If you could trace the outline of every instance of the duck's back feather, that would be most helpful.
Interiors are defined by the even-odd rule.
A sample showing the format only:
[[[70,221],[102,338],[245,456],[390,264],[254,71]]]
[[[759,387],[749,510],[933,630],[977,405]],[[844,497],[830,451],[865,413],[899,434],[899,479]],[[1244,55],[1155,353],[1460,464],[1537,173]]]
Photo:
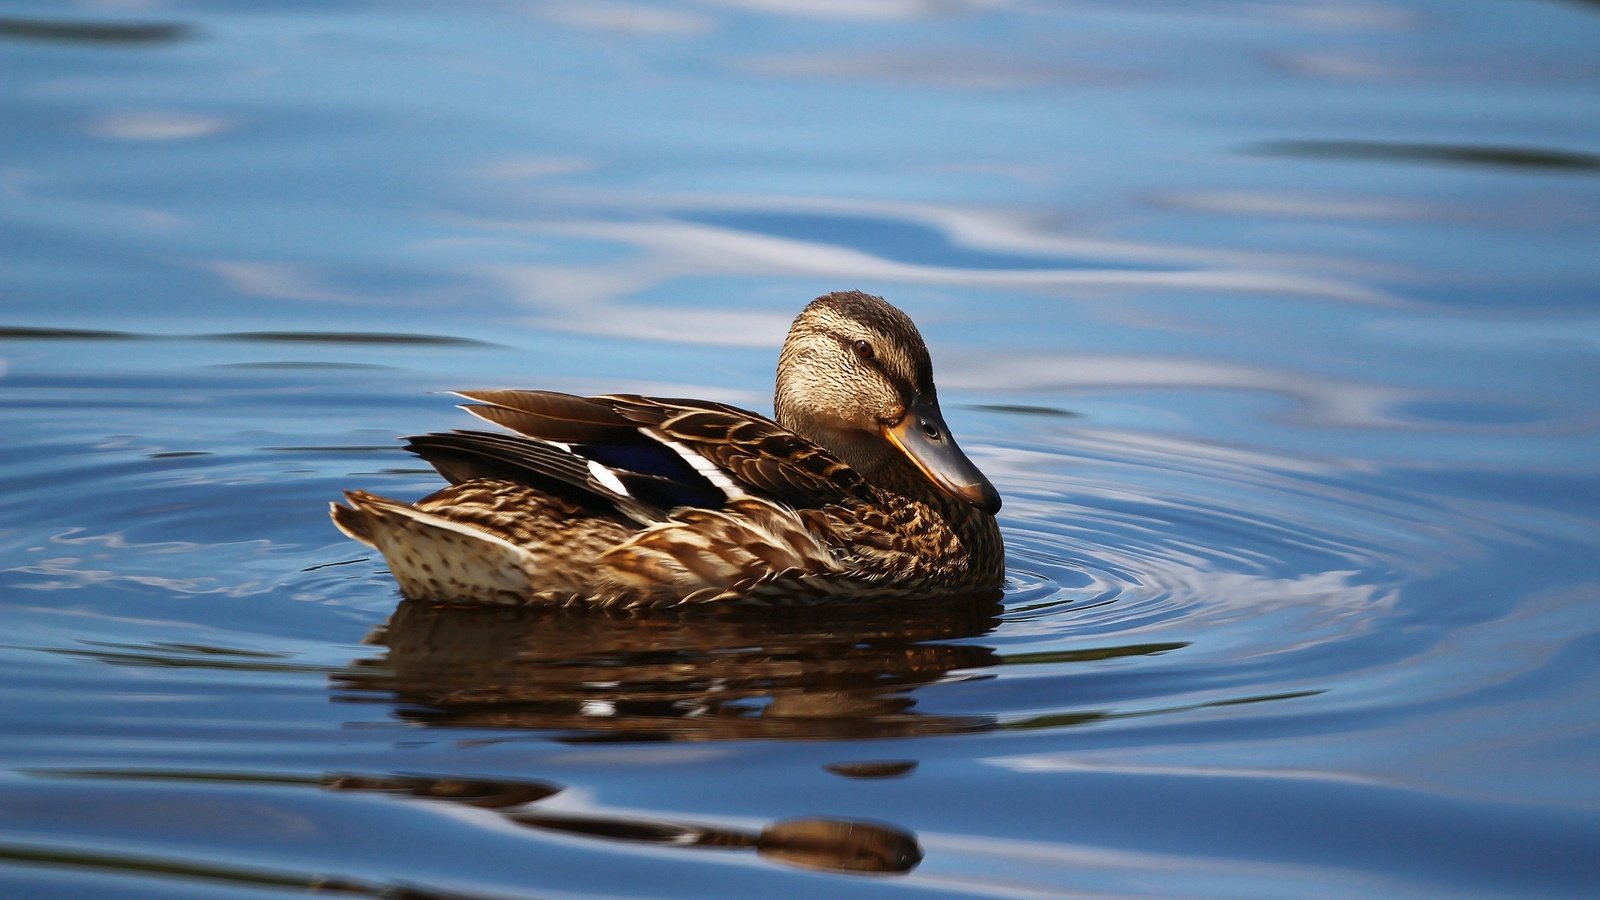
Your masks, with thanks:
[[[852,499],[867,500],[870,489],[855,471],[832,454],[763,416],[731,406],[699,400],[618,395],[583,398],[553,392],[504,390],[461,392],[461,396],[477,402],[462,407],[474,415],[535,440],[564,445],[563,449],[609,468],[626,485],[631,475],[658,479],[641,487],[661,491],[660,479],[675,487],[656,502],[664,509],[685,506],[714,508],[748,492],[797,508],[813,508]]]

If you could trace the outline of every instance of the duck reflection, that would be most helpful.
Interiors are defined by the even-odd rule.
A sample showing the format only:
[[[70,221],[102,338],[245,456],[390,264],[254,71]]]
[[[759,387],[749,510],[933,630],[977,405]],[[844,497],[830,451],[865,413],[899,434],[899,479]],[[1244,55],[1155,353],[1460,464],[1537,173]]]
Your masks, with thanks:
[[[773,861],[806,868],[853,874],[896,874],[912,871],[924,857],[915,834],[892,825],[856,819],[808,817],[776,821],[757,829],[703,825],[666,818],[651,819],[600,810],[578,813],[540,809],[540,803],[566,790],[562,784],[538,780],[385,773],[335,773],[300,775],[279,772],[127,769],[40,769],[18,770],[23,777],[89,780],[126,784],[216,785],[231,788],[248,785],[275,790],[313,787],[336,792],[377,793],[471,807],[532,831],[687,849],[746,850]],[[192,871],[208,880],[235,881],[251,888],[297,886],[323,892],[386,897],[463,897],[457,892],[438,893],[419,886],[376,883],[357,878],[318,875],[304,880],[284,872],[267,877],[254,870],[180,866],[171,875]],[[137,869],[147,872],[151,866],[134,864]],[[103,865],[106,857],[92,856]]]
[[[616,816],[543,812],[530,805],[561,792],[561,786],[545,782],[450,778],[407,775],[374,776],[337,774],[323,777],[320,785],[331,790],[398,794],[429,800],[442,800],[500,812],[507,820],[524,827],[580,836],[688,848],[753,850],[760,856],[795,866],[845,873],[902,873],[912,870],[924,857],[916,837],[895,826],[849,819],[803,818],[774,822],[756,831]]]
[[[998,594],[840,608],[672,610],[627,615],[540,609],[454,608],[406,601],[367,640],[386,649],[334,678],[339,698],[360,702],[378,694],[397,703],[397,715],[411,722],[462,727],[531,728],[566,731],[568,741],[705,740],[753,738],[864,738],[979,730],[994,726],[992,717],[921,714],[911,693],[919,686],[965,677],[957,672],[991,667],[999,661],[993,648],[960,641],[988,634],[996,627],[1001,610]]]

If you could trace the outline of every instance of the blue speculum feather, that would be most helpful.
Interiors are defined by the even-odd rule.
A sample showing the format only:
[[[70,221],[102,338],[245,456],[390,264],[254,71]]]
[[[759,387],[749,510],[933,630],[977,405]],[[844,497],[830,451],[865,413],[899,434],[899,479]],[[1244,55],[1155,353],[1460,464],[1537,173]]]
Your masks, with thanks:
[[[586,444],[573,446],[574,452],[610,468],[628,489],[630,494],[641,501],[667,509],[681,506],[720,507],[726,500],[726,494],[669,447],[643,438],[639,443],[617,444]]]

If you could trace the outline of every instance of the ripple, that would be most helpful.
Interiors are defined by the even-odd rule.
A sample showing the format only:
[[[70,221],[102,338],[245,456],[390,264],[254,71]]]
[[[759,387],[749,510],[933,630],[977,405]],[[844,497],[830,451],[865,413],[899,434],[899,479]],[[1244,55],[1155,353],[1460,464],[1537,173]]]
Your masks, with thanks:
[[[978,458],[1006,495],[1002,524],[1009,551],[1005,609],[999,628],[985,637],[1000,663],[1000,678],[982,699],[1000,729],[1132,726],[1153,716],[1225,715],[1236,720],[1322,694],[1366,669],[1381,669],[1420,650],[1382,637],[1403,613],[1406,594],[1442,574],[1454,574],[1497,536],[1484,523],[1394,490],[1376,490],[1385,479],[1367,467],[1140,433],[1097,429],[1066,420],[1046,444],[1037,429],[1032,444],[982,448]]]
[[[1008,573],[1002,606],[933,604],[808,611],[795,620],[769,611],[712,616],[671,613],[626,619],[517,610],[444,610],[404,603],[369,642],[384,649],[333,678],[335,700],[391,703],[396,717],[412,725],[554,731],[576,741],[743,740],[755,738],[866,738],[1111,725],[1227,709],[1233,718],[1322,694],[1352,671],[1388,661],[1362,643],[1396,616],[1408,586],[1456,567],[1490,537],[1475,523],[1391,489],[1366,466],[1092,426],[1075,417],[1030,415],[1032,443],[977,447],[985,468],[1005,490]],[[348,563],[381,579],[378,561]],[[985,408],[985,415],[1029,414]]]
[[[1453,572],[1491,538],[1485,523],[1435,497],[1425,505],[1370,465],[1101,426],[1062,407],[989,405],[968,406],[977,422],[1004,421],[1008,443],[971,446],[1007,498],[1002,523],[1010,559],[1002,605],[992,599],[777,614],[627,618],[552,616],[542,611],[431,610],[403,603],[361,654],[308,642],[295,660],[238,658],[193,650],[204,645],[271,649],[271,634],[299,630],[284,601],[344,609],[370,625],[395,605],[393,584],[376,555],[356,554],[327,529],[321,510],[354,469],[382,469],[400,497],[424,493],[434,476],[382,464],[403,459],[395,447],[361,432],[308,435],[297,441],[264,431],[212,438],[203,450],[174,447],[168,438],[125,436],[82,447],[23,443],[0,483],[13,489],[0,507],[38,517],[32,538],[8,537],[17,554],[0,581],[41,609],[58,598],[94,595],[124,614],[143,609],[189,621],[194,599],[253,604],[267,636],[181,639],[158,632],[28,642],[52,655],[120,666],[323,677],[333,700],[387,707],[386,718],[408,727],[525,731],[574,742],[732,741],[758,739],[872,739],[995,731],[1117,727],[1229,708],[1235,718],[1316,694],[1401,650],[1361,643],[1393,620],[1409,587],[1439,572]],[[87,505],[48,507],[51,488],[32,476],[45,460]]]
[[[437,610],[402,603],[361,653],[306,641],[292,660],[219,654],[205,647],[273,648],[274,629],[297,630],[283,600],[346,609],[368,624],[395,605],[393,585],[376,555],[354,553],[327,530],[320,510],[354,469],[382,469],[401,497],[425,491],[433,475],[382,464],[403,458],[392,444],[338,431],[294,441],[265,431],[215,438],[201,451],[175,448],[169,440],[126,435],[73,449],[24,443],[1,484],[14,489],[2,507],[37,512],[50,489],[31,476],[46,459],[92,506],[56,508],[0,579],[20,598],[98,596],[125,614],[141,608],[183,620],[194,597],[257,605],[264,635],[179,638],[157,632],[28,642],[54,656],[122,667],[218,672],[232,678],[300,675],[324,680],[331,699],[388,709],[378,715],[405,727],[541,733],[560,743],[875,739],[1004,731],[1123,728],[1199,715],[1245,718],[1322,694],[1357,672],[1418,651],[1366,642],[1396,618],[1410,586],[1459,567],[1496,535],[1484,521],[1434,495],[1424,503],[1372,465],[1104,426],[1062,406],[967,406],[976,422],[1004,422],[1005,444],[972,443],[976,458],[1004,491],[1008,573],[1002,604],[993,599],[781,614],[666,615],[633,619],[549,614],[539,610]]]

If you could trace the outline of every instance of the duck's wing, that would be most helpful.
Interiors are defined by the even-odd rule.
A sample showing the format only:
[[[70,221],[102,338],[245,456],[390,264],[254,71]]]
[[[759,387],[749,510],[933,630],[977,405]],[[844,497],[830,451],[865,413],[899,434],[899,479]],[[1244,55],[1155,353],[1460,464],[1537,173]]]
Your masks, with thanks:
[[[762,415],[728,405],[698,400],[651,398],[628,394],[596,398],[609,401],[620,414],[640,424],[649,434],[657,434],[707,460],[740,485],[800,509],[853,498],[866,499],[868,488],[860,475],[837,456]]]
[[[546,391],[494,390],[458,392],[472,403],[463,406],[470,413],[529,438],[582,458],[587,475],[644,503],[662,509],[690,506],[714,508],[751,493],[796,508],[812,508],[853,499],[866,500],[870,490],[857,473],[833,454],[759,414],[731,406],[699,400],[620,395],[584,397]]]
[[[559,445],[515,435],[462,430],[418,435],[406,438],[405,448],[425,460],[454,485],[481,479],[513,482],[532,486],[577,506],[590,514],[648,525],[664,519],[667,510],[619,487],[608,471],[595,472],[592,463]]]

